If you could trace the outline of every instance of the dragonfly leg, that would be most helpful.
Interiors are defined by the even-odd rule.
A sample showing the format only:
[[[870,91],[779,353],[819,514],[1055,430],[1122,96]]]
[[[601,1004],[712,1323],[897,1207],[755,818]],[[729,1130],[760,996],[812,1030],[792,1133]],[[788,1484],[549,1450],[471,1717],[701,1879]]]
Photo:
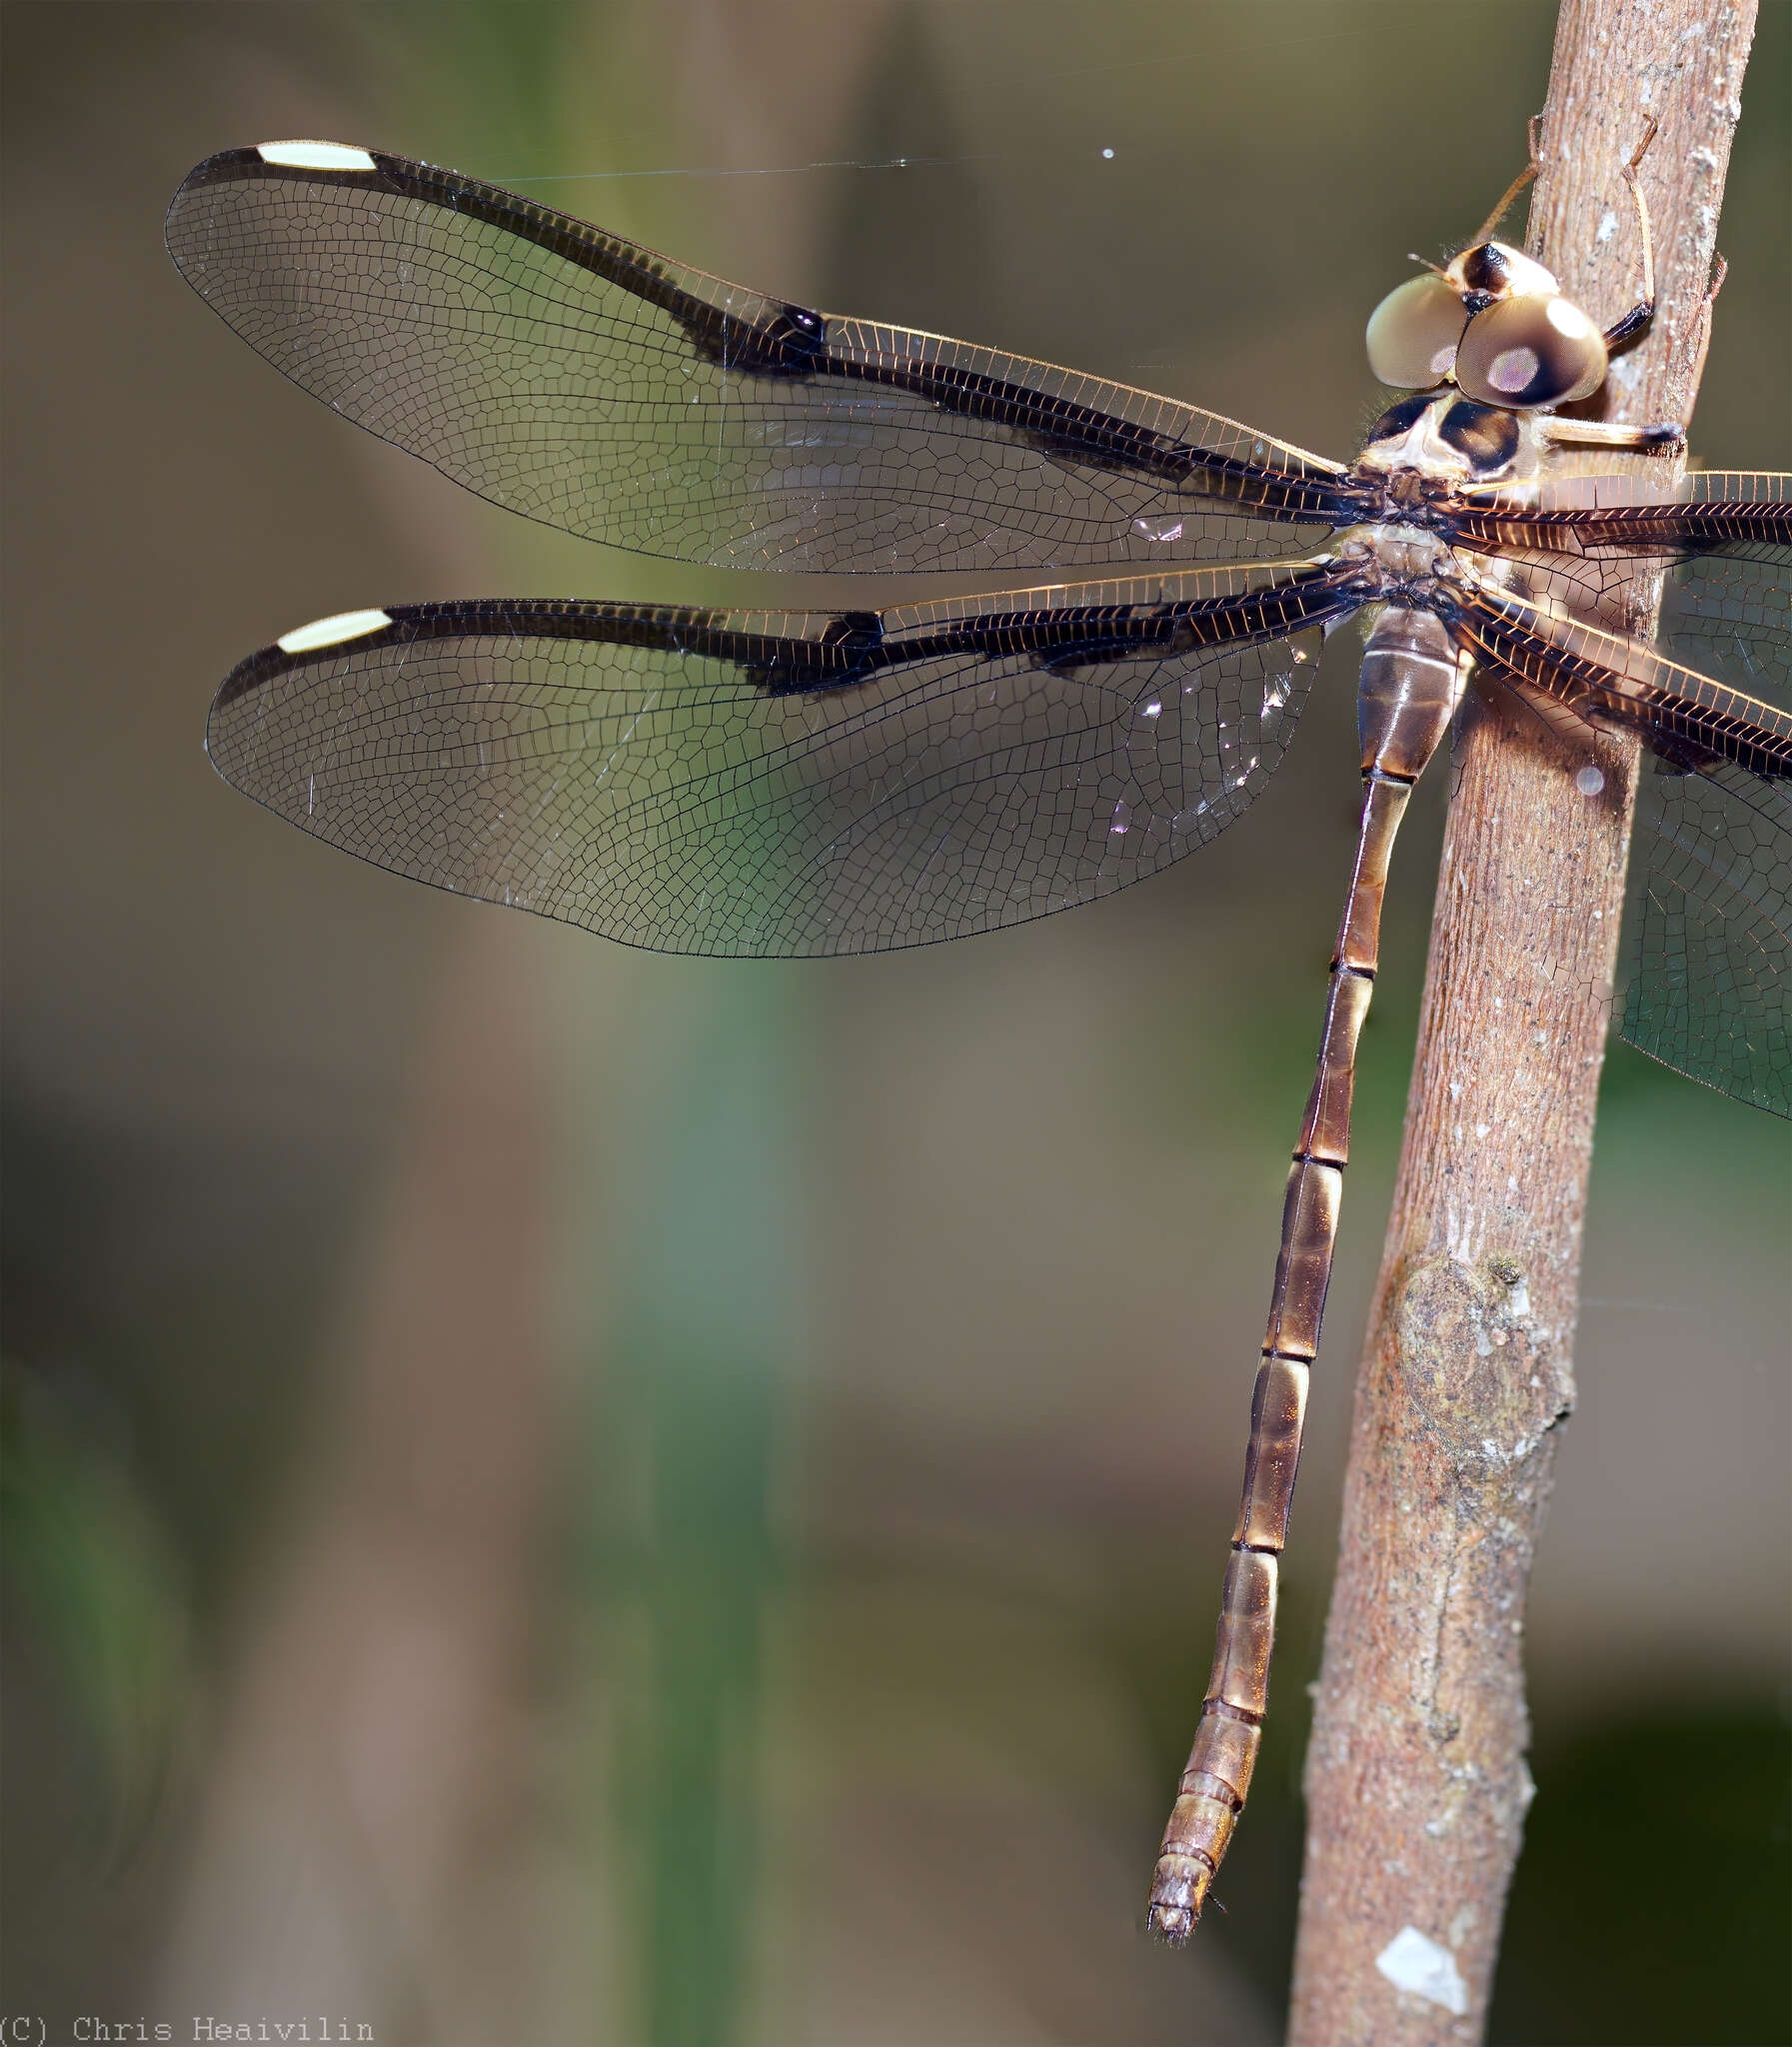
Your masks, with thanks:
[[[1685,443],[1685,422],[1669,422],[1636,427],[1610,423],[1540,416],[1535,423],[1541,440],[1555,446],[1594,445],[1642,452]],[[1711,278],[1696,315],[1693,368],[1689,388],[1696,391],[1701,381],[1712,330],[1714,305],[1727,277],[1727,264],[1720,254],[1715,258]]]
[[[1637,146],[1621,171],[1631,193],[1640,236],[1641,289],[1638,302],[1603,332],[1608,349],[1615,349],[1633,339],[1647,327],[1655,312],[1657,301],[1654,273],[1651,223],[1646,201],[1637,174],[1638,166],[1658,133],[1658,122],[1651,116]]]
[[[1481,226],[1464,246],[1469,249],[1490,241],[1504,216],[1516,199],[1538,176],[1541,166],[1539,146],[1539,116],[1533,115],[1527,125],[1527,164],[1513,179]]]
[[[1280,1249],[1255,1384],[1243,1490],[1224,1583],[1212,1670],[1197,1729],[1161,1844],[1147,1914],[1152,1931],[1178,1946],[1191,1934],[1245,1801],[1266,1710],[1278,1577],[1299,1456],[1311,1362],[1316,1354],[1336,1235],[1347,1151],[1356,1046],[1374,987],[1382,900],[1393,842],[1414,783],[1439,744],[1461,692],[1465,669],[1440,620],[1427,613],[1390,609],[1376,624],[1365,652],[1360,697],[1364,792],[1355,863],[1333,959],[1315,1077],[1285,1189]]]
[[[1682,444],[1685,439],[1685,428],[1681,423],[1667,422],[1638,426],[1570,418],[1545,417],[1537,418],[1536,427],[1539,439],[1553,446],[1587,445],[1635,451],[1646,451]]]

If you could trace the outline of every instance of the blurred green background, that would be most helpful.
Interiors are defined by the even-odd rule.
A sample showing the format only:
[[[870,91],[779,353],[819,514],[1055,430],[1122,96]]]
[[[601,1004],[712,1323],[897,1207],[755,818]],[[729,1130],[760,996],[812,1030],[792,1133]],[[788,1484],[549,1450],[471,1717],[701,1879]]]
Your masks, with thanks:
[[[1299,1873],[1299,1758],[1331,1563],[1348,1392],[1391,1182],[1444,791],[1435,776],[1402,842],[1293,1547],[1266,1756],[1213,1913],[1182,1958],[1143,1939],[1142,1891],[1205,1671],[1286,1164],[1305,1088],[1356,800],[1346,635],[1274,791],[1213,850],[1099,910],[916,956],[767,969],[657,959],[413,889],[304,841],[218,784],[198,744],[209,691],[238,657],[304,620],[369,604],[514,592],[739,600],[741,581],[602,552],[509,519],[328,416],[227,334],[162,253],[160,214],[190,164],[233,143],[323,135],[454,164],[786,297],[956,333],[1169,392],[1339,456],[1378,407],[1359,334],[1408,252],[1453,248],[1516,168],[1546,77],[1553,9],[1541,0],[1244,5],[1038,0],[622,0],[475,6],[13,4],[4,11],[7,448],[5,779],[5,2010],[75,2020],[338,2017],[389,2043],[1252,2043],[1278,2038]],[[1538,1795],[1512,1905],[1492,2034],[1502,2042],[1786,2042],[1791,1581],[1787,1132],[1620,1049],[1609,1062],[1588,1230],[1579,1388],[1529,1616]],[[1792,468],[1792,8],[1766,0],[1719,240],[1731,263],[1693,443],[1710,466]]]

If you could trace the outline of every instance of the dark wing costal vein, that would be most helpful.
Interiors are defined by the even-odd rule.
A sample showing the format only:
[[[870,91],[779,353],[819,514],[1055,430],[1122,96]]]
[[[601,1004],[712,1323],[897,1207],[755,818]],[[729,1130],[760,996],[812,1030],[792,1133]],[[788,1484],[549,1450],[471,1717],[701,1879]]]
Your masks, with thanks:
[[[341,411],[495,501],[593,538],[722,565],[930,570],[1270,555],[1294,527],[1338,527],[1359,516],[1367,499],[1339,467],[1187,406],[967,344],[765,299],[489,184],[375,152],[372,173],[305,169],[238,149],[210,159],[191,174],[169,210],[168,243],[183,273],[214,309],[283,370]],[[405,396],[373,389],[370,364],[400,345]],[[617,458],[623,430],[637,450],[663,437],[658,467],[642,479]],[[627,316],[628,305],[660,315],[663,325]],[[593,279],[623,296],[606,304]]]
[[[1679,488],[1707,494],[1693,505],[1590,503],[1599,493],[1614,500],[1630,480],[1568,480],[1580,506],[1461,519],[1454,537],[1502,550],[1542,599],[1540,603],[1472,573],[1454,631],[1481,669],[1555,722],[1633,733],[1645,743],[1621,951],[1616,1025],[1627,1041],[1676,1069],[1750,1104],[1792,1116],[1792,632],[1788,631],[1786,570],[1792,566],[1792,520],[1783,479],[1686,478]],[[1686,646],[1738,670],[1747,687],[1683,666],[1637,639],[1584,623],[1586,614],[1622,609],[1648,567],[1670,569],[1662,637],[1675,652]],[[1739,482],[1760,485],[1759,499],[1721,493]]]
[[[1783,505],[1748,502],[1689,505],[1656,503],[1541,509],[1519,512],[1467,510],[1454,513],[1449,522],[1453,536],[1482,548],[1535,549],[1586,556],[1622,557],[1630,566],[1652,557],[1668,563],[1719,551],[1747,556],[1750,548],[1785,548],[1790,515]]]
[[[379,629],[313,653],[268,649],[241,665],[217,694],[207,741],[225,779],[315,835],[397,872],[663,951],[781,957],[888,950],[1022,922],[1121,888],[1206,842],[1247,807],[1279,758],[1303,701],[1319,630],[1356,608],[1361,593],[1335,564],[1321,561],[1020,593],[1005,612],[961,600],[883,611],[786,615],[597,603],[484,601],[395,609]]]
[[[1544,613],[1523,598],[1483,584],[1475,587],[1459,616],[1457,634],[1485,668],[1517,685],[1523,694],[1554,701],[1591,728],[1622,729],[1638,735],[1664,762],[1686,771],[1725,761],[1766,780],[1792,778],[1792,713],[1671,662],[1643,644]]]
[[[764,955],[877,951],[1019,922],[1118,888],[1211,838],[1250,801],[1285,744],[1309,677],[1286,637],[1334,622],[1370,593],[1321,558],[1142,584],[1067,586],[1006,600],[799,616],[592,604],[474,604],[398,610],[384,630],[322,653],[252,657],[219,692],[209,742],[225,776],[317,835],[400,872],[665,950]],[[299,384],[493,502],[594,539],[716,565],[912,572],[1273,557],[1300,527],[1338,528],[1387,516],[1379,486],[1217,416],[1025,359],[751,294],[481,181],[374,152],[372,171],[309,168],[240,150],[191,173],[168,214],[169,249],[207,303]],[[1441,494],[1424,516],[1467,556],[1505,560],[1497,579],[1470,574],[1453,630],[1482,668],[1557,722],[1634,731],[1655,755],[1634,870],[1625,1035],[1694,1076],[1792,1114],[1786,1019],[1792,722],[1784,575],[1792,550],[1787,478],[1735,475],[1649,484],[1618,476]],[[1674,569],[1661,644],[1696,668],[1579,621],[1617,623],[1647,568]]]

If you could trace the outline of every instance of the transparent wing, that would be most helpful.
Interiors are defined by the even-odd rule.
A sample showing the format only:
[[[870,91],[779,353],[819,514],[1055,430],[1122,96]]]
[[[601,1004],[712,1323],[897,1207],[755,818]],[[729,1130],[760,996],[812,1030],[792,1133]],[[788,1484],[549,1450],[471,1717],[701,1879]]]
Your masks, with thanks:
[[[1559,705],[1586,725],[1636,732],[1655,753],[1678,767],[1698,768],[1722,760],[1770,780],[1792,776],[1792,708],[1783,708],[1667,658],[1641,641],[1582,623],[1484,579],[1459,556],[1467,598],[1453,624],[1458,640],[1481,662],[1515,680],[1532,697]]]
[[[696,562],[743,568],[929,572],[1261,558],[1311,547],[1312,532],[1353,518],[1354,492],[1338,466],[1190,407],[1036,362],[900,328],[819,313],[734,286],[488,184],[396,157],[335,145],[266,145],[216,155],[191,172],[168,209],[166,242],[183,275],[224,320],[289,377],[339,412],[495,503],[596,541]]]
[[[1792,550],[1780,550],[1776,559],[1749,559],[1722,554],[1677,563],[1665,574],[1656,643],[1665,654],[1783,710],[1792,710]]]
[[[1653,760],[1640,780],[1621,961],[1617,1024],[1626,1040],[1671,1066],[1743,1101],[1792,1116],[1792,785],[1764,781],[1724,763],[1695,774],[1680,774]]]
[[[499,600],[370,612],[310,628],[238,666],[214,700],[207,747],[224,779],[317,837],[396,873],[656,950],[716,955],[811,956],[895,949],[1019,923],[1117,891],[1212,838],[1250,803],[1278,761],[1303,701],[1320,628],[1357,604],[1340,571],[1316,563],[1079,586],[884,612],[787,614]]]
[[[1618,1026],[1627,1039],[1674,1068],[1750,1103],[1792,1116],[1792,714],[1667,660],[1647,647],[1538,610],[1507,591],[1482,586],[1457,620],[1457,635],[1495,679],[1507,683],[1559,728],[1617,728],[1637,733],[1649,748],[1640,782],[1624,936]]]
[[[1504,557],[1515,592],[1535,602],[1627,635],[1632,621],[1641,625],[1655,570],[1661,579],[1660,605],[1653,641],[1664,656],[1780,709],[1792,709],[1792,563],[1709,555],[1664,565],[1635,560],[1620,573],[1613,565],[1516,550]]]
[[[1792,708],[1792,475],[1698,472],[1675,478],[1613,475],[1552,479],[1542,484],[1463,491],[1445,521],[1454,538],[1479,550],[1495,552],[1513,564],[1521,591],[1611,631],[1630,632],[1640,623],[1655,573],[1662,576],[1662,604],[1655,641],[1666,654],[1781,708]]]

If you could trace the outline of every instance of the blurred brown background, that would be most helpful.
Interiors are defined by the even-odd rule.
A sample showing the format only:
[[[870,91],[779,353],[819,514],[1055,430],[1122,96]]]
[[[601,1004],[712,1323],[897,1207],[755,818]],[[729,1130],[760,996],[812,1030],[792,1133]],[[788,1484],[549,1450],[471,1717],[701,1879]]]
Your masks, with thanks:
[[[6,1870],[2,2004],[72,2039],[76,2020],[338,2017],[388,2043],[1248,2043],[1277,2038],[1298,1874],[1297,1769],[1332,1555],[1344,1417],[1398,1138],[1443,781],[1403,840],[1293,1551],[1269,1747],[1214,1913],[1181,1959],[1143,1940],[1142,1889],[1205,1669],[1286,1160],[1305,1087],[1356,795],[1345,635],[1275,789],[1218,847],[1103,909],[916,956],[768,969],[661,960],[413,889],[304,841],[216,782],[198,744],[208,692],[238,657],[304,620],[372,603],[517,592],[737,600],[741,584],[527,529],[326,415],[213,320],[162,253],[160,213],[188,166],[219,147],[293,135],[360,141],[461,167],[782,295],[964,335],[1166,391],[1341,456],[1379,404],[1360,355],[1364,315],[1418,251],[1453,248],[1517,166],[1546,75],[1553,10],[1541,0],[1068,6],[1055,0],[595,0],[437,7],[13,4],[5,8],[7,423],[5,806]],[[1787,2040],[1789,1613],[1787,1131],[1619,1050],[1609,1063],[1589,1224],[1579,1382],[1529,1626],[1538,1784],[1494,2020],[1506,2042]],[[1693,443],[1710,466],[1792,468],[1792,8],[1769,0],[1746,93],[1721,241],[1731,264]]]

